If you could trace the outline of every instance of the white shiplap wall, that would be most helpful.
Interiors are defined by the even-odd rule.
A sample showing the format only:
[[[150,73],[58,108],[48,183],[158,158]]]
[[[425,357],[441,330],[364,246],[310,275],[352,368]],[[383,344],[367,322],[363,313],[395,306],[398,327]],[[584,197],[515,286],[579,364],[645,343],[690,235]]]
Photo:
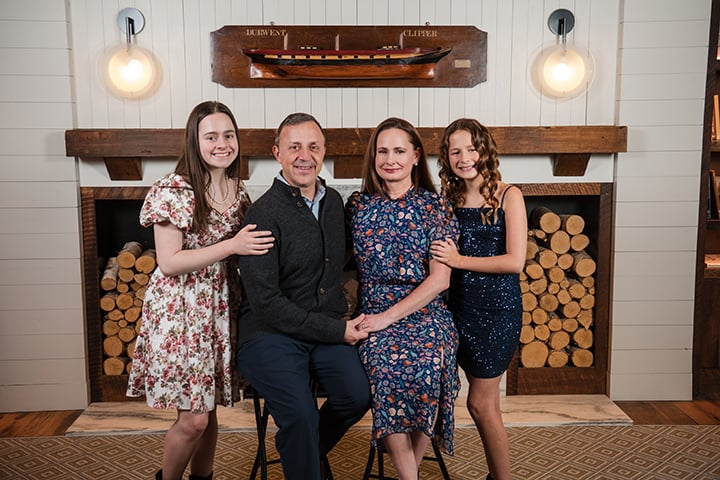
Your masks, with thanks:
[[[611,392],[614,399],[651,399],[666,400],[692,397],[692,352],[695,266],[703,116],[710,9],[710,1],[694,1],[681,4],[671,1],[633,0],[625,2],[621,26],[622,46],[618,53],[620,64],[618,114],[618,124],[631,126],[628,142],[628,153],[620,156],[616,171],[616,218],[611,380]]]
[[[64,128],[183,128],[188,111],[198,102],[215,98],[231,106],[241,127],[274,128],[287,113],[300,110],[312,112],[327,127],[372,127],[389,115],[403,116],[419,126],[443,126],[459,116],[472,116],[491,126],[616,124],[629,126],[629,153],[617,156],[593,156],[583,181],[617,181],[613,322],[610,395],[616,399],[682,399],[690,397],[693,283],[705,63],[710,0],[622,0],[369,0],[33,0],[0,4],[0,60],[10,67],[0,71],[0,157],[4,172],[0,184],[0,411],[85,407],[87,401],[79,249],[77,185],[146,185],[173,167],[173,162],[145,162],[142,182],[110,182],[102,162],[78,162],[64,157]],[[474,25],[488,33],[488,81],[471,89],[376,88],[227,89],[211,82],[209,32],[228,24],[269,24],[283,24]],[[566,102],[541,98],[528,81],[527,65],[540,47],[554,40],[546,26],[547,16],[558,7],[574,11],[577,24],[568,41],[589,47],[595,58],[597,75],[588,93]],[[139,7],[148,21],[137,42],[155,52],[164,70],[159,91],[150,98],[136,102],[111,97],[99,80],[99,63],[106,49],[125,41],[116,24],[116,13],[125,6]],[[579,181],[552,177],[550,158],[502,158],[503,177],[510,182]],[[254,194],[262,192],[276,171],[274,160],[253,161],[248,185]],[[332,164],[329,159],[323,173],[333,183]]]
[[[65,156],[64,131],[75,126],[66,4],[62,1],[32,0],[24,2],[0,2],[0,112],[0,221],[0,411],[82,408],[87,403],[87,390],[78,211],[78,188],[76,164]]]

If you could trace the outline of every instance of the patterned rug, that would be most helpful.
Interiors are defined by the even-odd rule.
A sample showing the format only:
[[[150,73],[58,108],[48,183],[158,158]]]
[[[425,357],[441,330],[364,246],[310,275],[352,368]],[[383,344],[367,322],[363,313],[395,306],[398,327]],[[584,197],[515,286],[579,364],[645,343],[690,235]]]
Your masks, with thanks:
[[[720,426],[609,426],[590,425],[550,427],[508,427],[514,478],[521,480],[582,480],[587,479],[610,480],[658,480],[671,479],[720,480]],[[163,434],[146,435],[66,436],[30,438],[0,438],[0,479],[111,480],[152,479],[161,457]],[[235,480],[248,478],[255,452],[255,437],[253,432],[222,433],[216,459],[216,480]],[[454,457],[444,457],[452,479],[476,480],[485,478],[487,471],[480,440],[473,428],[458,428],[456,432],[456,452]],[[338,480],[361,479],[368,453],[368,429],[353,428],[329,456],[334,476]],[[421,479],[442,479],[436,462],[425,461],[421,467]],[[269,479],[283,479],[279,465],[269,465]],[[395,474],[386,457],[386,476]],[[267,443],[271,455],[275,454],[270,436]]]

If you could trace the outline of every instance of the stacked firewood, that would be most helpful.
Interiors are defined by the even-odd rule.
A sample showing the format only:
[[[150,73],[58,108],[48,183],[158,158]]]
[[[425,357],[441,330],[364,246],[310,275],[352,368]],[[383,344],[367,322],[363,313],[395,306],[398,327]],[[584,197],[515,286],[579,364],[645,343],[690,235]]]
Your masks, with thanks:
[[[100,286],[104,293],[100,299],[100,308],[103,313],[103,349],[104,355],[103,370],[106,375],[118,375],[131,372],[136,339],[140,326],[142,307],[149,278],[156,266],[155,249],[144,249],[139,242],[132,241],[125,243],[117,255],[108,259],[100,280]]]
[[[593,365],[593,314],[595,302],[595,281],[596,261],[585,251],[591,240],[583,233],[585,222],[582,216],[574,214],[559,215],[546,207],[537,207],[530,212],[526,265],[520,276],[523,308],[523,323],[520,340],[520,364],[524,367],[564,367],[570,364],[576,367],[588,367]]]

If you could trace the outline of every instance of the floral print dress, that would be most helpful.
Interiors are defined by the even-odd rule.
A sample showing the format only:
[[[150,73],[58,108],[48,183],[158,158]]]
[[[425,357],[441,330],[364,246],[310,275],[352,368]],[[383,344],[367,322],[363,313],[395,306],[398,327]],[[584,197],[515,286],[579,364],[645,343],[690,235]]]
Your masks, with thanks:
[[[453,454],[454,416],[454,401],[460,386],[456,366],[458,336],[451,314],[440,294],[427,305],[381,331],[372,333],[358,349],[370,381],[372,393],[373,439],[375,443],[389,434],[419,431],[436,440],[439,447],[448,453]],[[448,238],[457,241],[459,233],[456,220],[440,196],[422,189],[413,188],[400,199],[389,199],[382,196],[354,193],[347,202],[348,219],[358,271],[359,293],[359,308],[362,313],[377,313],[382,312],[408,295],[429,275],[431,241]]]
[[[214,409],[216,404],[231,406],[233,402],[233,351],[231,339],[231,312],[238,301],[230,299],[240,291],[237,287],[229,285],[234,270],[226,259],[196,271],[175,276],[164,276],[158,267],[151,276],[143,306],[141,330],[137,339],[132,370],[129,377],[127,395],[132,397],[146,395],[147,404],[153,408],[187,410],[194,413],[205,413]],[[153,184],[146,197],[140,213],[140,223],[145,227],[168,221],[183,232],[183,249],[193,249],[208,246],[233,236],[239,231],[244,214],[251,203],[243,185],[239,182],[236,202],[224,212],[211,211],[207,227],[203,232],[192,232],[194,201],[193,189],[181,176],[171,173],[161,178]]]

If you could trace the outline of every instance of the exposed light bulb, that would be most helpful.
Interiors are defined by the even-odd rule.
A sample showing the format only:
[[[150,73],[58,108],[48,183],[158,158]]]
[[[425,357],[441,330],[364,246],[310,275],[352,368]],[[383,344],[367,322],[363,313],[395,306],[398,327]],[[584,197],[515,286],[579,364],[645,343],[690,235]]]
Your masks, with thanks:
[[[566,82],[572,75],[572,70],[566,63],[562,62],[558,63],[552,71],[552,75],[555,79],[559,81]]]
[[[572,97],[584,90],[591,82],[594,68],[591,58],[579,50],[569,46],[555,45],[540,52],[534,60],[532,68],[532,75],[534,83],[541,93],[556,97]]]
[[[151,92],[157,84],[159,79],[159,68],[151,53],[143,48],[135,45],[123,45],[109,52],[104,69],[104,75],[107,84],[114,93],[123,97],[139,98]]]
[[[143,74],[143,67],[142,63],[138,60],[133,58],[128,61],[127,65],[123,66],[121,71],[124,79],[129,82],[138,82],[142,78]]]

